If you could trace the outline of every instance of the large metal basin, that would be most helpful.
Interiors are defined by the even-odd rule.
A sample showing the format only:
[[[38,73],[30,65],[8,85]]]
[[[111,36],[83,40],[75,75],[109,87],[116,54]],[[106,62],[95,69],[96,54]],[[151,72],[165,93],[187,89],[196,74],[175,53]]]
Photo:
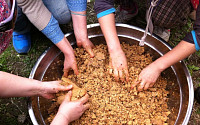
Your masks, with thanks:
[[[192,110],[194,95],[193,85],[191,77],[186,66],[182,60],[164,71],[161,75],[166,78],[175,83],[176,84],[169,84],[166,89],[170,92],[168,106],[172,113],[170,114],[168,122],[170,124],[175,124],[179,125],[180,124],[185,125],[188,123]],[[47,80],[55,80],[55,78],[61,78],[62,74],[63,74],[62,70],[63,66],[62,64],[55,64],[53,63],[59,60],[63,60],[63,55],[60,51],[56,46],[52,46],[52,47],[45,51],[38,60],[31,72],[30,78],[40,80],[44,80],[47,76],[49,79]],[[46,110],[51,103],[51,102],[40,97],[31,97],[29,102],[28,111],[29,109],[29,114],[34,125],[40,124],[45,125],[44,119],[48,117],[47,111]],[[118,35],[121,41],[131,44],[139,44],[139,41],[143,34],[144,30],[136,27],[124,24],[116,24]],[[168,52],[171,48],[164,41],[153,35],[154,36],[148,35],[145,44],[145,52],[149,52],[153,57],[154,60],[158,58]],[[99,24],[92,24],[88,26],[88,34],[91,41],[95,44],[105,43],[105,40],[101,31]],[[75,42],[75,38],[73,33],[66,34],[67,38],[74,47],[76,47]]]

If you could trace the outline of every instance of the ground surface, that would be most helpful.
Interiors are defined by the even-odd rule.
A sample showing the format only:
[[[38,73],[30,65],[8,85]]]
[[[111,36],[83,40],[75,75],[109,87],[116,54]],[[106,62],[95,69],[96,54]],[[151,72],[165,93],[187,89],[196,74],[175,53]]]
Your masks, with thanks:
[[[29,77],[32,68],[41,54],[49,47],[53,44],[47,39],[47,38],[34,28],[33,28],[31,33],[32,37],[32,47],[28,55],[18,55],[15,51],[11,44],[7,50],[2,54],[0,56],[0,70],[3,71],[9,72],[20,76]],[[3,125],[27,125],[32,124],[28,114],[27,107],[27,98],[6,98],[4,99],[0,99],[0,124]],[[194,87],[195,88],[199,86],[200,82],[200,52],[196,52],[185,60],[186,64],[188,67],[191,73],[193,81]],[[171,46],[175,46],[184,36],[187,32],[191,31],[193,21],[189,20],[188,18],[188,22],[186,25],[172,29],[171,30],[171,34],[169,43]],[[144,19],[145,11],[143,4],[144,3],[139,3],[140,9],[139,7],[139,12],[137,16],[127,23],[133,25],[143,28],[145,27],[146,23]],[[200,105],[195,102],[197,101],[194,101],[193,111],[189,122],[190,125],[196,125],[200,124]],[[92,9],[93,9],[93,5],[91,3],[88,7],[88,24],[95,23],[97,22],[96,17]],[[71,25],[67,26],[62,26],[65,31],[63,32],[68,32],[72,30]]]

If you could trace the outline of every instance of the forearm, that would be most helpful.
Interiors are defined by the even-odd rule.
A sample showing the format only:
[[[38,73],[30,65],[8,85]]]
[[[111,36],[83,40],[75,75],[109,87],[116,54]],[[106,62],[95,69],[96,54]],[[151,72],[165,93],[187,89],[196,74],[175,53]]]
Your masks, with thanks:
[[[195,45],[191,43],[189,43],[185,41],[181,41],[177,46],[163,56],[158,59],[154,62],[153,63],[162,71],[178,62],[179,61],[184,59],[196,51],[195,49]]]
[[[69,42],[65,37],[59,26],[59,25],[56,19],[52,16],[51,17],[51,18],[48,24],[42,31],[42,33],[46,35],[61,51],[66,55],[71,55],[73,52],[73,50]]]
[[[84,41],[84,39],[87,39],[88,38],[87,29],[87,24],[86,15],[86,11],[78,12],[73,12],[72,10],[72,17],[74,32],[77,40],[81,40],[80,39]]]
[[[98,19],[103,33],[106,40],[108,46],[109,52],[113,52],[113,51],[121,49],[119,38],[118,38],[115,24],[114,15],[112,12],[111,14],[109,14]]]
[[[69,56],[74,55],[73,49],[70,44],[66,37],[63,37],[63,39],[55,45],[63,52],[65,56]]]
[[[71,12],[73,24],[74,31],[76,38],[77,42],[79,40],[84,40],[88,38],[87,33],[87,27],[86,12],[87,4],[87,0],[75,0],[77,1],[71,0],[67,0],[67,4],[69,8],[69,9]]]
[[[25,78],[15,75],[0,71],[0,97],[25,97],[29,96],[38,95],[40,91],[41,83],[41,82],[36,80]]]

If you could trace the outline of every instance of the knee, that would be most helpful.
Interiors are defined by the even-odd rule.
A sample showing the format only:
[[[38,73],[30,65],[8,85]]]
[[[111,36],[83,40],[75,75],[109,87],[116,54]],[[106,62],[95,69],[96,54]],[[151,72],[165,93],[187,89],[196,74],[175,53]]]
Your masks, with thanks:
[[[65,11],[65,12],[54,15],[54,17],[59,23],[60,24],[66,24],[70,22],[71,20],[71,15],[69,11]]]
[[[45,5],[50,12],[51,12],[54,17],[59,23],[60,24],[65,24],[70,22],[71,21],[71,17],[70,10],[69,10],[67,5],[66,0],[58,0],[60,1],[55,4],[55,1],[53,0],[43,0],[44,5]]]

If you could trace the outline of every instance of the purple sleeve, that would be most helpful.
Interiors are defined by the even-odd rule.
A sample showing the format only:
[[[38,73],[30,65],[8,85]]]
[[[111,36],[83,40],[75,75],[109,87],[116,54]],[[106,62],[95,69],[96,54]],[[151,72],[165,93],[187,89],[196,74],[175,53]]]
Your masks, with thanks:
[[[111,12],[112,14],[114,9],[115,11],[114,6],[114,0],[95,0],[95,2],[94,9],[98,17],[98,13],[99,14],[103,13],[107,11],[107,13],[106,13],[107,15],[109,10],[110,14]]]
[[[200,6],[198,6],[196,13],[196,22],[195,20],[193,28],[196,34],[196,39],[199,46],[200,46]],[[187,34],[183,40],[189,42],[189,43],[193,43],[194,45],[194,42],[193,37],[191,32]]]

